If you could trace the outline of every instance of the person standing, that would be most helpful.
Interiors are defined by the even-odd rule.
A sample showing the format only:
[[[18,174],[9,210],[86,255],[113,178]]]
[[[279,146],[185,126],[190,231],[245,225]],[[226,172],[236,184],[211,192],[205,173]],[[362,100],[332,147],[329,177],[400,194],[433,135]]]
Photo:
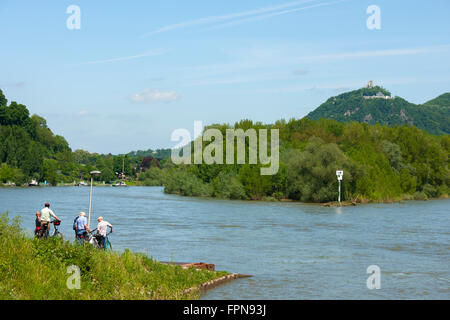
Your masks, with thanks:
[[[54,213],[50,208],[50,203],[45,203],[45,207],[40,211],[41,215],[40,217],[41,225],[41,231],[48,236],[48,235],[50,231],[50,227],[51,217],[55,218],[56,220],[61,221]]]
[[[80,217],[80,215],[81,217],[83,212],[80,212],[76,217],[73,222],[73,228],[75,235],[75,240],[77,240],[77,222]]]
[[[108,227],[112,228],[111,229],[111,233],[113,232],[113,228],[111,224],[103,219],[103,217],[98,217],[97,221],[98,221],[97,229],[97,233],[96,237],[98,242],[103,249],[106,249],[106,236]]]
[[[85,212],[80,212],[78,217],[75,222],[75,226],[76,238],[79,242],[81,245],[87,238],[87,234],[89,231],[88,223]]]
[[[39,237],[41,228],[41,221],[40,216],[41,218],[41,213],[42,212],[38,211],[34,214],[36,215],[35,224],[35,229],[34,231],[35,237]]]

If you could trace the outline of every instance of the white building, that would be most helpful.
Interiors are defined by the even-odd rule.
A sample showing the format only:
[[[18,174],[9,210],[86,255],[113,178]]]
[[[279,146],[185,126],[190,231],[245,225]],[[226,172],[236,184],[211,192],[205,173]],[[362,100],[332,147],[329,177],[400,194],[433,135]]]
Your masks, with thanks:
[[[392,99],[392,97],[387,95],[385,95],[381,92],[378,92],[376,95],[372,96],[363,96],[365,100],[366,99],[378,99],[376,98],[383,99]]]

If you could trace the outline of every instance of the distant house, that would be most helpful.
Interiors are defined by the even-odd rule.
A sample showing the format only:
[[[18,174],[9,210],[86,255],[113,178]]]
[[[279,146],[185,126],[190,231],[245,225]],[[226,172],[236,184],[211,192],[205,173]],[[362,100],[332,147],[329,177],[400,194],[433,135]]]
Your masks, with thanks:
[[[370,96],[363,96],[364,99],[392,99],[392,97],[387,95],[385,95],[381,92],[377,92],[376,95]]]

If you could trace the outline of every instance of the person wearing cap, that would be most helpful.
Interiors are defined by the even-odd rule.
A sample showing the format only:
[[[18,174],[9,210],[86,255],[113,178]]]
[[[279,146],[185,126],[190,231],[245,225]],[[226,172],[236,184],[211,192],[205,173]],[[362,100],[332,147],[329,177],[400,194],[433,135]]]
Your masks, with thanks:
[[[96,237],[98,242],[104,250],[106,247],[106,236],[108,227],[112,228],[111,229],[111,233],[113,232],[113,228],[111,224],[103,219],[104,218],[100,216],[97,220],[98,222],[97,228],[97,232]]]
[[[76,239],[80,242],[81,245],[86,238],[87,240],[87,234],[89,231],[88,223],[85,212],[80,212],[78,217],[75,222]]]
[[[49,203],[45,203],[45,207],[40,211],[41,215],[40,218],[41,224],[41,228],[42,232],[50,232],[50,227],[51,217],[55,218],[56,220],[61,221],[54,213],[50,208],[50,204]]]

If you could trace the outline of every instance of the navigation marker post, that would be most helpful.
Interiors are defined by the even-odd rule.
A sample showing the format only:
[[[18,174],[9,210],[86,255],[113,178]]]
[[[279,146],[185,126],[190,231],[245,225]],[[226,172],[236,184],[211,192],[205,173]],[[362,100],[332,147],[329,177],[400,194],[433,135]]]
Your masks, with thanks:
[[[90,219],[91,213],[92,201],[93,183],[93,179],[94,175],[98,175],[102,172],[98,171],[92,171],[90,172],[91,178],[90,195],[89,201],[89,205],[88,222],[88,229],[90,226]]]
[[[339,185],[338,190],[338,201],[340,207],[341,205],[341,182],[343,178],[343,171],[341,170],[337,171],[336,172],[336,173]]]

